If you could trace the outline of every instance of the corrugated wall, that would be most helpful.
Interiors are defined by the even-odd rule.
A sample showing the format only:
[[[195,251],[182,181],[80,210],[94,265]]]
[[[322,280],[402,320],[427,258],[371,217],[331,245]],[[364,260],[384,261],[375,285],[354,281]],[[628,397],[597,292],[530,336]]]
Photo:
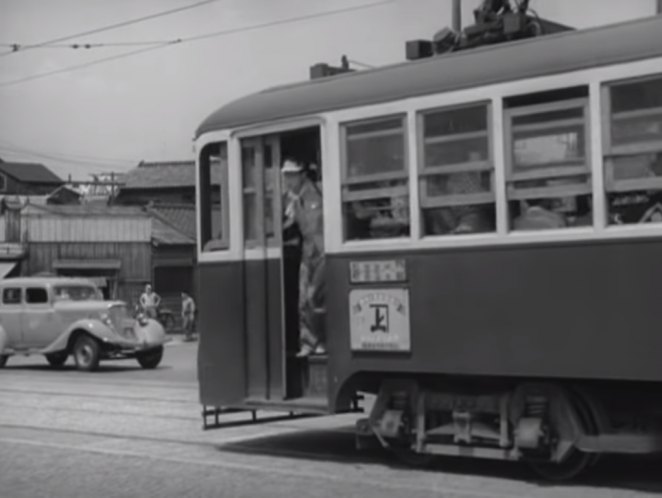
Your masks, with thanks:
[[[66,217],[44,216],[28,216],[23,218],[24,228],[27,232],[29,242],[150,242],[152,229],[150,217]]]
[[[29,245],[27,263],[25,270],[25,274],[33,274],[41,272],[54,272],[53,264],[56,260],[67,259],[117,259],[122,263],[119,275],[119,299],[135,303],[145,283],[151,281],[151,244],[142,242],[47,242],[31,242]]]

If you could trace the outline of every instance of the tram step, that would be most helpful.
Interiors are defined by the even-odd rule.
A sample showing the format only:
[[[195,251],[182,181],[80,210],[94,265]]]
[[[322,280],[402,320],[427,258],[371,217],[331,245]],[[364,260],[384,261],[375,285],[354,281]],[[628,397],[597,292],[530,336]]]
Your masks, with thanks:
[[[328,360],[326,356],[311,356],[306,359],[306,364],[303,370],[304,378],[303,383],[305,396],[310,397],[327,397],[327,364]]]

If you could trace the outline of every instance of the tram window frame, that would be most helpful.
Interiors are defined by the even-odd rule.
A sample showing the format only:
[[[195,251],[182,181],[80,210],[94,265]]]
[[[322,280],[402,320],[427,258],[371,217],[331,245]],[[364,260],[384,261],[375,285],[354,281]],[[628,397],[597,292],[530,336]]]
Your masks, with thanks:
[[[662,73],[602,83],[601,92],[603,135],[604,187],[607,198],[606,207],[609,226],[632,225],[662,220],[662,87],[654,84],[662,85]],[[651,108],[648,102],[642,102],[634,108],[615,111],[614,92],[628,86],[635,87],[633,93],[639,96],[645,95],[645,88],[638,91],[637,86],[650,84],[658,92],[656,96],[660,104]],[[635,137],[619,141],[615,139],[615,123],[622,122],[644,120],[651,117],[659,129],[657,137],[642,140]],[[631,215],[623,217],[623,213],[614,213],[612,209],[620,199],[627,205],[632,200]],[[618,172],[619,163],[629,165],[631,170],[624,175]],[[632,167],[637,162],[641,162],[638,166]],[[657,213],[657,218],[652,216]]]
[[[551,201],[561,205],[574,206],[575,214],[580,210],[577,206],[579,198],[584,199],[588,207],[585,216],[563,217],[563,224],[548,223],[555,217],[560,221],[561,215],[556,212],[535,229],[568,229],[594,226],[592,198],[593,194],[593,184],[590,107],[590,99],[587,92],[586,96],[563,98],[555,98],[543,102],[510,107],[504,106],[505,172],[506,201],[508,208],[508,224],[510,232],[517,232],[535,230],[531,227],[517,228],[517,218],[513,215],[513,204],[518,203],[522,211],[532,206]],[[573,127],[582,130],[582,155],[571,159],[554,159],[547,162],[525,164],[519,167],[516,163],[515,145],[517,133],[533,133],[529,138],[545,137],[534,133],[558,130],[563,134],[563,129],[571,130]],[[580,116],[558,117],[572,111],[581,111]],[[544,182],[549,184],[542,186],[517,186],[528,183]],[[558,116],[548,120],[536,121],[536,116]],[[528,120],[534,121],[517,125],[516,120]],[[569,218],[574,218],[574,222],[569,224]],[[577,89],[567,89],[575,93]]]
[[[393,239],[399,240],[411,237],[412,233],[410,208],[411,196],[410,189],[411,179],[409,163],[408,122],[406,112],[348,121],[340,123],[341,171],[341,206],[343,230],[343,241],[348,242],[364,242]],[[402,142],[402,162],[397,171],[383,171],[375,173],[354,175],[349,172],[349,141],[398,135]],[[368,203],[387,198],[395,199],[399,198],[403,201],[401,206],[392,204],[384,209],[393,211],[400,210],[406,220],[402,227],[406,233],[398,234],[376,234],[368,233],[367,236],[351,236],[348,224],[348,205],[355,202]],[[398,121],[400,126],[390,129],[362,132],[351,135],[352,128],[383,124]],[[393,183],[387,187],[370,186],[381,182]],[[366,207],[365,211],[379,209],[379,207]]]
[[[200,246],[203,253],[215,252],[229,249],[230,244],[229,221],[228,176],[228,141],[216,141],[204,145],[199,154],[199,170],[200,228]],[[214,227],[214,218],[213,214],[215,209],[220,209],[220,237],[215,237],[213,233]],[[213,171],[212,166],[215,162],[210,159],[216,156],[220,165],[218,178],[220,185],[214,185]],[[215,188],[219,190],[220,202],[216,203],[212,199]],[[214,147],[218,147],[218,152],[214,155]]]
[[[461,104],[439,107],[418,111],[416,118],[417,124],[418,170],[419,208],[421,212],[421,237],[445,237],[461,235],[480,235],[496,233],[496,174],[494,156],[494,148],[493,109],[491,100],[480,100],[473,102],[465,102]],[[476,139],[485,139],[485,157],[444,164],[429,164],[428,146],[447,144],[452,145]],[[453,123],[451,114],[476,110],[483,112],[484,128],[468,131],[428,134],[427,119],[447,115],[449,119],[448,124]],[[483,182],[483,175],[489,175],[489,189],[470,193],[446,193],[430,194],[428,180],[444,178],[447,185],[460,175],[474,175],[479,174],[478,184]],[[435,233],[426,216],[426,211],[443,211],[441,218],[458,218],[455,228],[448,227],[447,233]],[[492,210],[487,216],[476,217],[476,208],[487,208]],[[464,211],[463,216],[454,216],[452,211]],[[471,222],[478,222],[474,227]]]

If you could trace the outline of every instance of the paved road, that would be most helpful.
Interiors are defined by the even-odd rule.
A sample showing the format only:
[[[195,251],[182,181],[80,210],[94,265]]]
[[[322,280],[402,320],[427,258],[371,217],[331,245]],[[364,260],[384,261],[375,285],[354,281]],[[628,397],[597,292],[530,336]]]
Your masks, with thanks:
[[[322,497],[356,496],[367,497],[445,497],[454,498],[517,497],[618,498],[662,495],[661,460],[613,459],[605,461],[591,477],[569,486],[544,486],[528,480],[530,476],[520,465],[447,459],[428,471],[402,468],[380,451],[360,453],[354,452],[352,430],[355,416],[289,419],[246,426],[243,413],[229,416],[224,430],[201,431],[195,374],[195,344],[176,344],[167,348],[162,368],[152,371],[141,371],[135,362],[124,361],[106,365],[99,373],[81,374],[70,368],[59,371],[49,370],[42,358],[12,358],[7,368],[0,372],[0,498],[118,497]]]

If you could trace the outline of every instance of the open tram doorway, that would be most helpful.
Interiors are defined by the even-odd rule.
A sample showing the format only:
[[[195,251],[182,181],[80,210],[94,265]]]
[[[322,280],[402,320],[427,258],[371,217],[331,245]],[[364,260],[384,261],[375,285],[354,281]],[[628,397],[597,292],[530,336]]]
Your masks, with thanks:
[[[307,306],[307,296],[320,294],[308,291],[307,283],[312,281],[312,253],[321,256],[323,269],[322,169],[319,126],[241,139],[244,227],[244,286],[247,380],[247,397],[252,400],[278,401],[315,398],[326,400],[326,358],[324,353],[323,306]],[[301,338],[318,338],[317,343],[308,345],[309,351],[305,350]],[[316,288],[322,288],[317,277]],[[291,214],[297,209],[297,217]],[[314,333],[302,334],[302,330]],[[313,246],[319,250],[310,251]]]

